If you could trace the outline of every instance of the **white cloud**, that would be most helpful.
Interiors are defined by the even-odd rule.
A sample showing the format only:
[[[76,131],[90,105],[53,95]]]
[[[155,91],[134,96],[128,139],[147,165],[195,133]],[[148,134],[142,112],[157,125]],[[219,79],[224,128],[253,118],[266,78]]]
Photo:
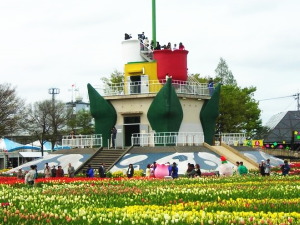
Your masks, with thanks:
[[[0,2],[0,70],[1,82],[8,82],[17,87],[18,93],[30,102],[52,97],[48,93],[48,88],[55,87],[60,88],[61,92],[58,98],[64,100],[71,100],[70,86],[75,83],[86,97],[86,83],[99,84],[101,76],[107,76],[116,69],[123,70],[121,55],[121,42],[126,31],[135,37],[143,31],[151,40],[151,1],[123,0],[100,1],[92,0],[88,1],[70,0],[59,1],[17,0],[13,1],[5,0]],[[214,71],[221,56],[226,60],[240,86],[254,86],[258,89],[255,95],[257,100],[268,98],[292,95],[299,92],[300,76],[299,50],[300,46],[300,29],[298,24],[300,7],[300,2],[296,0],[285,1],[279,0],[225,1],[191,0],[187,1],[171,0],[156,1],[157,11],[157,39],[161,44],[183,42],[189,51],[188,60],[189,73],[199,73],[204,76],[215,76]],[[287,98],[282,103],[278,100],[261,102],[260,106],[263,111],[262,116],[264,124],[272,115],[282,111],[296,109],[296,100]]]

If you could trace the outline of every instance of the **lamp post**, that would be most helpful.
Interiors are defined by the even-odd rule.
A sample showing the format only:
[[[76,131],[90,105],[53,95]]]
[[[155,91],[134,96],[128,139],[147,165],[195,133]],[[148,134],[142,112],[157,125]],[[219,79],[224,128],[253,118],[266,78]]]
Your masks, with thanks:
[[[52,95],[52,99],[53,105],[55,100],[55,95],[60,93],[60,89],[58,88],[49,88],[48,91],[48,93]]]
[[[49,88],[48,91],[48,93],[52,95],[52,113],[55,114],[55,95],[58,95],[60,93],[60,89],[58,88]],[[53,152],[54,146],[54,145],[51,140],[52,147],[51,145],[52,149]],[[56,130],[54,127],[54,131],[53,135],[56,135]],[[43,155],[43,142],[42,144],[42,157]],[[53,121],[55,118],[55,116],[53,116]]]

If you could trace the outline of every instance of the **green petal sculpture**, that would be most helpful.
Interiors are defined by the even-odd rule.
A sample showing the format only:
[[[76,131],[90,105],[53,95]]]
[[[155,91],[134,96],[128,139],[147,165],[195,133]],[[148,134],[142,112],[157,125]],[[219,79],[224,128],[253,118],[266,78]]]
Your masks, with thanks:
[[[87,85],[90,103],[90,111],[92,116],[95,120],[95,133],[98,134],[102,134],[103,142],[103,147],[108,147],[108,138],[110,141],[111,137],[111,130],[116,123],[117,118],[117,114],[115,109],[111,103],[103,98],[90,84]]]
[[[183,118],[183,110],[174,88],[172,85],[172,80],[173,79],[169,78],[166,83],[163,87],[157,94],[152,103],[149,109],[147,114],[148,120],[152,128],[156,132],[178,132]]]
[[[221,84],[218,84],[215,88],[212,98],[205,102],[201,110],[200,115],[200,120],[203,128],[204,136],[204,141],[212,146],[213,142],[216,128],[216,122],[217,118],[219,115],[219,102],[220,98]]]

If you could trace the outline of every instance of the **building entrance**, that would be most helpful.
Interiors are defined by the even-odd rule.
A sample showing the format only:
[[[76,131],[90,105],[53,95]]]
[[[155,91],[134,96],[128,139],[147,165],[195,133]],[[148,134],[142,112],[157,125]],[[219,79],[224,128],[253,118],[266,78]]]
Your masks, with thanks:
[[[134,94],[147,93],[149,92],[149,86],[148,75],[137,75],[133,76],[128,76],[128,80],[129,86],[128,84],[129,89],[130,90],[128,90],[130,94]]]
[[[130,117],[128,116],[124,117],[124,123],[125,141],[125,146],[131,146],[131,137],[133,133],[140,133],[140,116],[134,116]]]

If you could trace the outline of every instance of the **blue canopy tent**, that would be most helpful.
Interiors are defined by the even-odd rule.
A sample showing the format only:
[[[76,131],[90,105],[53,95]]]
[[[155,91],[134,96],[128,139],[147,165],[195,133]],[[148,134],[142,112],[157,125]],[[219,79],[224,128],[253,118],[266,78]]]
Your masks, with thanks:
[[[34,146],[26,145],[21,144],[13,141],[6,138],[1,138],[0,141],[0,150],[5,151],[12,152],[18,150],[30,149],[31,150],[40,150],[40,148]]]
[[[48,151],[48,150],[52,150],[52,146],[51,142],[47,141],[44,141],[43,146],[43,150]],[[72,148],[69,146],[63,146],[55,144],[54,149],[55,150],[70,149]],[[31,146],[38,147],[40,150],[41,148],[41,146],[40,141],[36,140],[38,141],[31,142],[33,143],[28,144],[28,146],[33,145]]]

